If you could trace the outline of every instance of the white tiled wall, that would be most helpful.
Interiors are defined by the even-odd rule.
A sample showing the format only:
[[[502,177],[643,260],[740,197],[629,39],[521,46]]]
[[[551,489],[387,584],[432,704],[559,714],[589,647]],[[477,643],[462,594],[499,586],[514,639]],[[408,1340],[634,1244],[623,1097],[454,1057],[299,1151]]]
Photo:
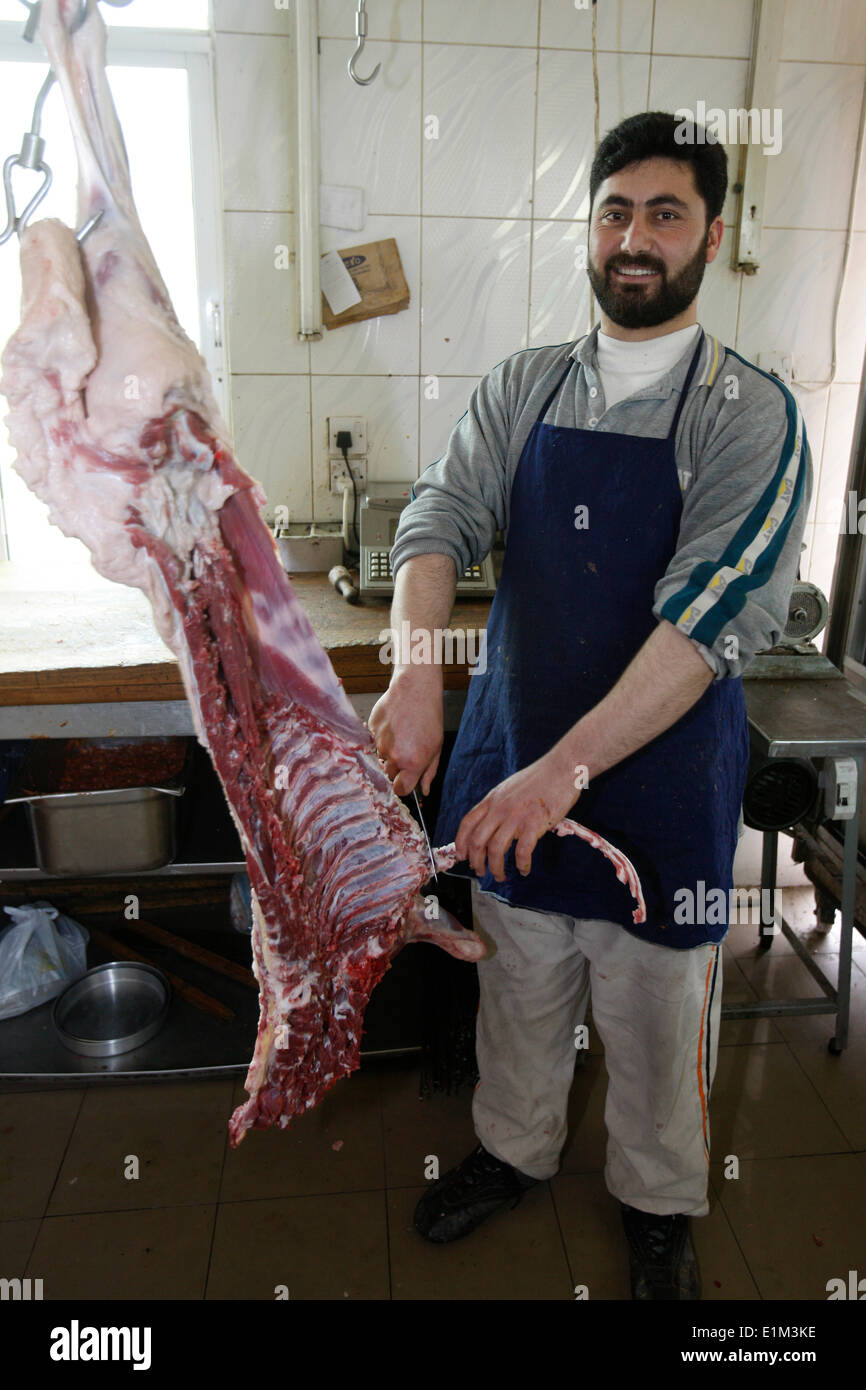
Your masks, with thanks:
[[[589,286],[573,255],[585,237],[593,130],[591,14],[570,0],[368,0],[369,41],[358,67],[364,76],[381,61],[376,81],[365,89],[352,83],[345,68],[354,44],[354,0],[319,0],[322,181],[363,187],[369,216],[362,232],[322,228],[322,250],[395,236],[412,296],[408,311],[332,331],[312,345],[298,344],[295,269],[277,269],[275,247],[295,249],[293,6],[278,8],[274,0],[213,0],[227,255],[228,324],[235,434],[243,463],[298,520],[337,519],[340,503],[328,493],[324,419],[331,411],[367,416],[371,478],[411,478],[440,455],[477,379],[500,359],[524,347],[572,339],[589,328]],[[760,274],[744,278],[729,270],[731,236],[704,279],[700,321],[750,360],[767,351],[792,351],[818,482],[809,517],[802,573],[829,592],[866,334],[866,188],[858,198],[838,328],[836,376],[830,387],[833,311],[842,263],[866,59],[863,0],[787,0],[776,105],[783,109],[783,151],[768,161],[767,202]],[[753,2],[745,0],[609,0],[598,6],[600,130],[643,109],[745,105]],[[438,139],[424,138],[428,116],[439,119]],[[731,177],[736,173],[736,149],[729,147]]]

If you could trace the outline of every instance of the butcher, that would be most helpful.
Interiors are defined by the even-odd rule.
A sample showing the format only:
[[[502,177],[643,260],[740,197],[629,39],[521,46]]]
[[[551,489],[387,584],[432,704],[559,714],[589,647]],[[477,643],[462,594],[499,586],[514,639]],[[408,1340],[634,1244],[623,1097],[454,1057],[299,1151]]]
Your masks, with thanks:
[[[505,555],[486,633],[486,669],[474,676],[444,781],[435,844],[455,840],[462,875],[470,877],[474,923],[491,947],[481,963],[473,1120],[478,1143],[470,1156],[427,1189],[415,1212],[415,1228],[432,1243],[456,1240],[557,1172],[566,1133],[567,1102],[589,997],[608,1072],[606,1186],[620,1208],[635,1300],[697,1300],[701,1289],[689,1218],[708,1214],[709,1100],[718,1052],[726,912],[703,907],[729,898],[750,749],[741,677],[756,652],[774,646],[786,622],[811,492],[811,459],[801,412],[792,393],[697,323],[697,298],[706,266],[720,254],[727,178],[726,152],[702,128],[655,111],[628,118],[602,138],[591,167],[587,270],[601,322],[577,342],[517,351],[481,379],[441,458],[422,472],[392,546],[394,632],[447,629],[458,576],[489,552],[498,528],[506,535]],[[443,744],[442,669],[398,650],[388,690],[370,713],[370,727],[396,792],[429,791]],[[588,842],[547,833],[579,802],[579,820],[631,859],[642,885],[647,915],[638,922],[628,887]]]

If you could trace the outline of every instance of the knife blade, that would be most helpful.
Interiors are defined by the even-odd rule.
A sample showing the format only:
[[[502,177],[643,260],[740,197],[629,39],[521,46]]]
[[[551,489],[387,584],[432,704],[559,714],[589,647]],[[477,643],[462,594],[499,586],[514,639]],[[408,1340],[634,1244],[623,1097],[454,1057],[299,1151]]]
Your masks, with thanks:
[[[430,840],[427,831],[422,812],[417,790],[413,788],[412,792],[422,831],[427,845],[428,853],[430,857],[433,878],[438,885],[438,876]]]

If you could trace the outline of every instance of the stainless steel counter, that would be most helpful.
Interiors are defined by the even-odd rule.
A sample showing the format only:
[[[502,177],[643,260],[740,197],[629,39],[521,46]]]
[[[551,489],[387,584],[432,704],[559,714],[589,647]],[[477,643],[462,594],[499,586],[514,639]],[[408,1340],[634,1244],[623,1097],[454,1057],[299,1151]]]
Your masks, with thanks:
[[[157,737],[195,734],[190,706],[185,699],[165,701],[131,701],[0,706],[0,739],[23,739],[35,737],[64,738]],[[445,690],[444,695],[445,731],[456,731],[466,699],[466,690]],[[359,717],[366,721],[381,692],[349,694],[349,699]]]
[[[823,1000],[813,998],[766,1001],[756,1004],[722,1005],[723,1019],[828,1013],[836,1014],[835,1032],[827,1047],[836,1056],[847,1046],[850,1010],[851,965],[860,813],[862,798],[863,762],[866,751],[866,699],[838,673],[790,680],[744,680],[743,684],[750,726],[757,751],[769,757],[825,758],[830,756],[853,758],[857,767],[857,785],[853,815],[845,823],[841,931],[838,974],[835,984],[824,974],[782,915],[777,926],[827,997]],[[776,889],[778,836],[776,831],[765,831],[762,862],[762,891]],[[777,924],[761,926],[759,944],[764,950],[772,946]]]
[[[861,758],[866,752],[866,700],[844,677],[779,681],[749,681],[748,674],[743,683],[749,721],[767,756],[819,757],[838,756]]]

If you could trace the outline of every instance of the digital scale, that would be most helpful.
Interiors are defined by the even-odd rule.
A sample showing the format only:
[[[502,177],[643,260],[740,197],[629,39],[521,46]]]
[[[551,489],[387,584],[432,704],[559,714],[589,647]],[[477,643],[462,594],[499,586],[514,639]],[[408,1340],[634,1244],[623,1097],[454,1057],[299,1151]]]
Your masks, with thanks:
[[[360,506],[360,591],[362,595],[379,596],[392,596],[394,589],[389,554],[394,542],[401,512],[411,499],[411,484],[398,482],[370,483]],[[456,590],[457,596],[491,596],[495,591],[495,579],[491,556],[489,555],[479,564],[471,565],[457,583]]]

